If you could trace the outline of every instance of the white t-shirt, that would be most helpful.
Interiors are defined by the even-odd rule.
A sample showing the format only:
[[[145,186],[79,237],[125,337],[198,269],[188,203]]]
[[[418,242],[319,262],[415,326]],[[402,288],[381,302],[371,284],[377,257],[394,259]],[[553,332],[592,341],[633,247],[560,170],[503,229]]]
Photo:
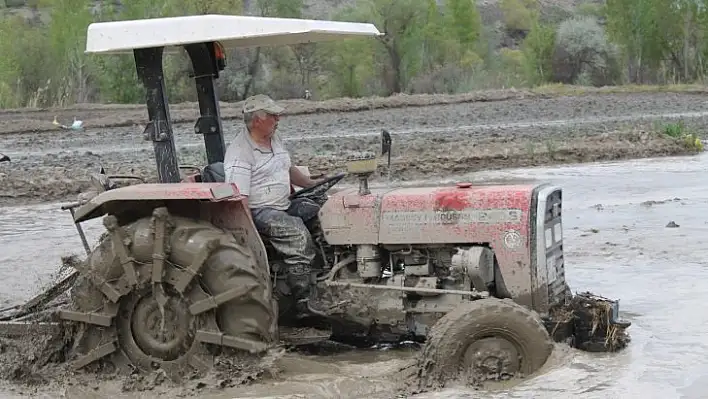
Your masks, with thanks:
[[[244,131],[236,137],[226,151],[224,165],[226,182],[235,183],[241,194],[248,196],[249,208],[255,208],[268,207],[286,211],[290,205],[290,175],[291,159],[281,140],[277,134],[271,139],[272,149],[260,147],[253,141],[248,132]]]

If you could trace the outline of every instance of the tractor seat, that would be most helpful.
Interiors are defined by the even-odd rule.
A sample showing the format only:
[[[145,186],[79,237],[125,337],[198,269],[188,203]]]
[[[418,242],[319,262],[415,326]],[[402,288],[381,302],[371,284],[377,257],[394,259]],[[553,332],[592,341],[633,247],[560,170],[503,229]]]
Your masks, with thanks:
[[[225,182],[225,171],[223,162],[216,162],[205,166],[201,174],[201,181],[204,183],[210,183]]]

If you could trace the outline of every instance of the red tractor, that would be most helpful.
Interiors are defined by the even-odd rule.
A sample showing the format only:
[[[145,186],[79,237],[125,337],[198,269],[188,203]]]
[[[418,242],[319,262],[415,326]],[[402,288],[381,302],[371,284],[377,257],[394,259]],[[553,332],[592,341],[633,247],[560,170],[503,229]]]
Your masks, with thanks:
[[[280,343],[280,330],[304,321],[292,315],[294,309],[278,257],[258,234],[236,186],[223,182],[225,145],[215,81],[225,66],[224,47],[284,45],[381,34],[373,24],[232,16],[210,15],[97,23],[88,27],[87,53],[133,52],[139,77],[146,88],[149,121],[144,134],[154,145],[159,183],[116,186],[110,175],[94,175],[95,192],[69,207],[89,254],[63,286],[71,286],[71,306],[57,311],[61,323],[73,323],[78,327],[73,346],[73,365],[79,368],[95,362],[127,363],[144,371],[160,367],[175,378],[190,370],[207,370],[213,365],[214,347],[228,347],[259,354]],[[504,185],[457,185],[407,188],[369,188],[368,178],[377,171],[377,156],[364,154],[347,162],[347,173],[336,174],[314,187],[293,191],[292,198],[307,196],[321,204],[318,227],[312,233],[319,252],[312,278],[319,300],[331,306],[316,322],[329,332],[322,338],[352,342],[394,342],[413,340],[425,343],[419,368],[424,384],[438,384],[464,370],[489,379],[532,374],[546,362],[555,341],[565,341],[582,350],[615,351],[627,345],[626,323],[618,320],[618,302],[586,294],[573,296],[565,280],[562,228],[562,189],[548,184]],[[208,164],[193,173],[181,173],[176,154],[162,68],[163,51],[176,47],[185,49],[192,62],[201,113],[194,130],[204,136]],[[79,223],[102,216],[106,232],[91,251]],[[329,192],[345,176],[355,176],[360,185]],[[383,133],[381,154],[390,156],[391,136]]]

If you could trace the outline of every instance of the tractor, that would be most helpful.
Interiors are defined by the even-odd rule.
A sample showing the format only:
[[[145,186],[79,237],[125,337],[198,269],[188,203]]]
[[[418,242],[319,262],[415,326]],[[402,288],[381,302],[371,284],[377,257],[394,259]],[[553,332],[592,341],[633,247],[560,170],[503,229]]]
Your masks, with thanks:
[[[463,182],[447,186],[375,187],[368,182],[386,155],[391,169],[391,134],[381,134],[381,149],[346,160],[346,171],[334,175],[309,188],[293,187],[291,198],[310,197],[322,207],[311,233],[319,251],[311,278],[318,300],[328,304],[326,313],[311,315],[297,315],[278,255],[258,233],[236,185],[224,181],[225,141],[215,83],[224,69],[226,48],[284,45],[384,35],[373,24],[224,15],[192,16],[94,23],[88,27],[86,52],[96,54],[132,52],[144,88],[149,119],[143,136],[154,144],[158,183],[116,184],[121,177],[102,172],[91,177],[94,189],[63,209],[70,210],[87,252],[87,258],[74,266],[76,270],[48,293],[1,320],[14,324],[23,314],[40,309],[62,290],[69,291],[70,303],[53,311],[54,323],[75,326],[70,361],[76,369],[106,361],[144,371],[160,368],[173,378],[207,371],[213,366],[216,347],[259,355],[283,344],[282,330],[310,323],[325,331],[323,339],[365,343],[416,341],[422,345],[418,372],[427,386],[465,375],[496,379],[532,375],[544,365],[556,342],[565,342],[580,350],[613,352],[627,346],[629,323],[620,319],[618,301],[586,293],[574,295],[566,283],[562,228],[562,188],[548,184],[478,185]],[[207,163],[196,167],[178,165],[162,67],[164,51],[185,49],[192,63],[200,111],[193,130],[204,137]],[[106,231],[91,250],[80,223],[101,217]],[[334,187],[348,176],[353,184]]]

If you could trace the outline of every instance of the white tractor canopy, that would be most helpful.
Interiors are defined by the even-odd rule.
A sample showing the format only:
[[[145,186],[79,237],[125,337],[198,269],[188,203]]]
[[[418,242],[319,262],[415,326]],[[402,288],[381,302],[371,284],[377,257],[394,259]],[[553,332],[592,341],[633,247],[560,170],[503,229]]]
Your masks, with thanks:
[[[372,23],[340,22],[336,21],[225,15],[197,15],[189,16],[92,23],[88,27],[86,53],[124,53],[143,48],[180,46],[188,44],[218,41],[226,48],[286,45],[344,39],[356,37],[379,36],[383,35]]]

